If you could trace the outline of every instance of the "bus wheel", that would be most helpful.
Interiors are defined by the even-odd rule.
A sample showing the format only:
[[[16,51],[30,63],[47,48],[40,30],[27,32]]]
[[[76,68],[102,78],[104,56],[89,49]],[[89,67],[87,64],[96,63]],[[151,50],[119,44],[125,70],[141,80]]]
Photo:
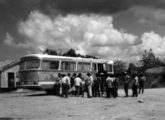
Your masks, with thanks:
[[[52,95],[54,95],[54,91],[51,89],[47,89],[45,90],[47,94]]]

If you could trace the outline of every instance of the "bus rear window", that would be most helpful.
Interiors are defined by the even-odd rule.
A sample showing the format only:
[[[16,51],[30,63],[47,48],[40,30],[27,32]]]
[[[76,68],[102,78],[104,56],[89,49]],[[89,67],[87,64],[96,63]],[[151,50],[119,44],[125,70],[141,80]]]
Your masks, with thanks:
[[[70,69],[70,71],[74,71],[76,67],[76,62],[74,62],[62,61],[61,66],[61,70],[65,70],[69,71]]]
[[[59,68],[59,61],[51,61],[45,60],[47,61],[43,61],[42,64],[42,68],[43,70],[47,70],[51,69],[58,70]]]
[[[36,60],[26,60],[26,69],[35,69],[39,68],[39,60],[35,59]]]

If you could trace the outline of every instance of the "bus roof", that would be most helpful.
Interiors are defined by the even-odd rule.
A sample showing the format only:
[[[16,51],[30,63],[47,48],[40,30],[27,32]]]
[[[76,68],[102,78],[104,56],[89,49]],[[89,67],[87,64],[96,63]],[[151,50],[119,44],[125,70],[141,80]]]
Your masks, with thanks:
[[[33,59],[33,57],[46,60],[53,60],[58,59],[69,60],[74,61],[89,62],[102,63],[106,63],[113,64],[113,61],[101,59],[86,58],[77,57],[73,57],[61,56],[55,55],[41,54],[30,54],[28,55],[24,56],[26,57],[20,58],[22,59],[32,57]]]

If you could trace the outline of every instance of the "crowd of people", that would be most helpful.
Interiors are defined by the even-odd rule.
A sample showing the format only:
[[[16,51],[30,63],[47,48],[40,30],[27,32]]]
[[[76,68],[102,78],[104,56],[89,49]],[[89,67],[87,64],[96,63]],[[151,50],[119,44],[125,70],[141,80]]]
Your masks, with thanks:
[[[58,77],[54,86],[54,91],[56,95],[68,98],[68,95],[71,95],[79,97],[79,96],[91,98],[94,97],[98,97],[105,96],[109,98],[112,97],[116,98],[117,96],[118,98],[119,79],[122,79],[119,81],[123,81],[123,85],[125,94],[125,98],[129,96],[128,91],[130,87],[131,85],[132,87],[132,97],[137,97],[139,93],[143,94],[144,92],[144,83],[146,80],[146,78],[144,74],[139,75],[135,74],[131,76],[126,73],[121,77],[121,76],[113,74],[110,74],[96,73],[95,78],[89,73],[87,73],[85,77],[84,76],[83,78],[81,73],[77,74],[75,72],[72,76],[70,73],[66,74],[62,74],[60,73],[59,72]]]

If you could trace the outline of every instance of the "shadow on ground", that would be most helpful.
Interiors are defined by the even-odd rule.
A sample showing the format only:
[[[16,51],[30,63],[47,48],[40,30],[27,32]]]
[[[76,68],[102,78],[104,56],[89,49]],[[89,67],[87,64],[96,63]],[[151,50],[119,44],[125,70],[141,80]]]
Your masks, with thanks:
[[[52,96],[54,95],[50,95],[45,93],[40,93],[38,94],[34,94],[24,95],[28,97],[32,97],[35,96],[33,97],[42,96]]]
[[[16,118],[4,117],[0,117],[0,120],[23,120],[20,118]]]

